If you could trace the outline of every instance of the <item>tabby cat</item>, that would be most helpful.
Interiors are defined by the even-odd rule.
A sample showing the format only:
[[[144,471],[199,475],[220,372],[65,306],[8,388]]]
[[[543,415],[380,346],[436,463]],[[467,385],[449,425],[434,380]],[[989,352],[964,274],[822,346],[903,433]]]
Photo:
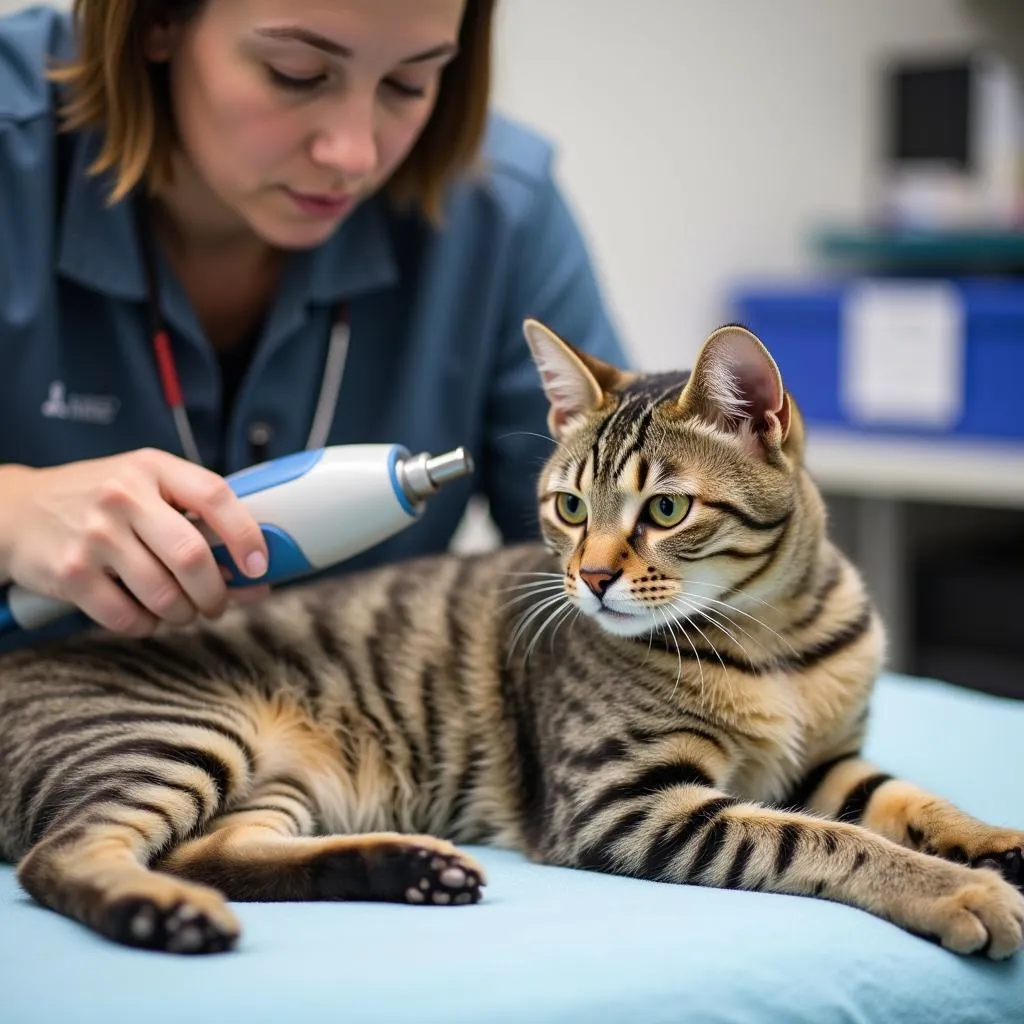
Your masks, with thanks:
[[[856,906],[958,952],[1006,958],[1023,945],[1024,832],[990,826],[860,758],[869,698],[883,655],[883,632],[856,571],[827,539],[822,499],[801,463],[805,429],[769,352],[742,327],[724,326],[703,344],[692,373],[635,375],[598,362],[531,319],[523,327],[548,398],[555,448],[539,478],[540,543],[469,556],[433,556],[280,592],[263,604],[141,640],[92,632],[0,658],[0,854],[17,863],[20,882],[37,901],[120,943],[183,953],[222,951],[235,945],[240,927],[224,897],[234,901],[372,900],[451,905],[478,902],[485,879],[479,864],[451,843],[511,846],[538,862],[667,881],[815,896]]]

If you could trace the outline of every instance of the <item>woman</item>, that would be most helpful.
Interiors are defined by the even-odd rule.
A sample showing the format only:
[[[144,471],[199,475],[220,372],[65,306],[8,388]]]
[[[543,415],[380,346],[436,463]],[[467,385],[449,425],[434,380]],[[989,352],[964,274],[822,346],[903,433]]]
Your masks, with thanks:
[[[397,441],[419,451],[468,446],[478,467],[475,481],[506,541],[534,533],[534,475],[544,448],[546,406],[520,330],[524,316],[538,317],[583,348],[611,361],[624,361],[581,238],[551,176],[551,151],[540,138],[488,111],[493,0],[76,0],[73,15],[37,7],[0,20],[0,577],[64,599],[108,629],[136,635],[223,611],[229,595],[208,547],[180,509],[197,514],[223,537],[236,563],[258,578],[267,564],[261,533],[221,477],[260,460],[323,444]],[[444,549],[460,520],[473,485],[451,485],[433,499],[422,522],[343,568]]]

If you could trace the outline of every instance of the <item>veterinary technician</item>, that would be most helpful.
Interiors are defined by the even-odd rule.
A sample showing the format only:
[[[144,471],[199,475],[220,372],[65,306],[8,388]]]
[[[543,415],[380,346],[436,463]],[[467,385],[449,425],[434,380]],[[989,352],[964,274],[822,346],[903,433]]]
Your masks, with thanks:
[[[520,327],[525,316],[540,318],[582,348],[608,360],[625,361],[580,233],[552,175],[552,150],[541,138],[489,110],[494,0],[77,0],[71,12],[36,5],[0,19],[0,579],[72,601],[96,623],[121,633],[146,634],[157,624],[220,614],[229,596],[212,554],[182,510],[201,516],[223,537],[237,563],[258,578],[267,557],[261,534],[221,477],[258,461],[322,445],[376,442],[438,452],[466,444],[478,468],[473,480],[447,487],[432,500],[422,521],[343,568],[442,550],[448,545],[474,487],[483,493],[505,541],[535,534],[535,475],[551,444],[529,435],[546,432],[547,406]]]

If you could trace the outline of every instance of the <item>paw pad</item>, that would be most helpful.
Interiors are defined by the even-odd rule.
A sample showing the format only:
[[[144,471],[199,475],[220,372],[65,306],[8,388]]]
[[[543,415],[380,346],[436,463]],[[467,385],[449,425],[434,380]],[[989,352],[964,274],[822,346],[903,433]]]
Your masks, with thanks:
[[[212,919],[207,913],[186,902],[180,901],[166,908],[146,897],[134,897],[120,900],[109,907],[100,929],[114,940],[135,947],[185,954],[223,952],[233,947],[237,939],[237,932]]]
[[[482,897],[482,880],[476,872],[462,862],[457,854],[442,854],[431,851],[420,850],[412,864],[413,870],[421,876],[405,892],[406,901],[414,904],[459,905],[478,902]]]

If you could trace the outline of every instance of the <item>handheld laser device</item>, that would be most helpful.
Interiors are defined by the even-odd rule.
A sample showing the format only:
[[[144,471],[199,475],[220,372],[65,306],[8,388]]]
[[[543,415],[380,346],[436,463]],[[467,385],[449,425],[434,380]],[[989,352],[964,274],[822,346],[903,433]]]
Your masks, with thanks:
[[[383,541],[418,520],[428,499],[447,483],[473,472],[472,458],[463,447],[435,456],[424,453],[413,455],[401,445],[363,444],[330,446],[281,457],[227,476],[227,481],[260,526],[268,551],[268,570],[256,580],[241,574],[221,540],[203,523],[196,524],[210,544],[216,561],[228,572],[228,587],[286,583],[331,567]],[[0,593],[0,635],[32,631],[78,610],[73,604],[40,595],[15,584]]]

